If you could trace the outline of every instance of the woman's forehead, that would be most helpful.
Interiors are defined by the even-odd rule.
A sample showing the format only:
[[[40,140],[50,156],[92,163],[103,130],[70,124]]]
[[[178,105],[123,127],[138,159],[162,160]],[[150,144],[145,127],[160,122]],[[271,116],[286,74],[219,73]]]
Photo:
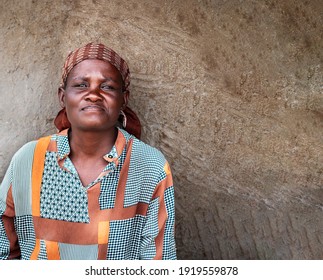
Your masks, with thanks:
[[[74,78],[79,76],[86,77],[93,75],[101,75],[111,77],[122,82],[122,78],[121,74],[117,68],[109,62],[97,59],[86,59],[88,60],[83,60],[83,61],[74,66],[68,75],[68,79],[72,77]]]

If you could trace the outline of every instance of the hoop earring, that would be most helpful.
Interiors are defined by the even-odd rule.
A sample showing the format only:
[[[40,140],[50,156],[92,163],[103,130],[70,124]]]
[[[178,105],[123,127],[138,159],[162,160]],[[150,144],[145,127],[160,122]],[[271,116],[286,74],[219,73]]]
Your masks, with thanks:
[[[123,128],[126,128],[127,122],[127,118],[123,110],[120,110],[120,114],[124,117],[123,118],[122,124]]]

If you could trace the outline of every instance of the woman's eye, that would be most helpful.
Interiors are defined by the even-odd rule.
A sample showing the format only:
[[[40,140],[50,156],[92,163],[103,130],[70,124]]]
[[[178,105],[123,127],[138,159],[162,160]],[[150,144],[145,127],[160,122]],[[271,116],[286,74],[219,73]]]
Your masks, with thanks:
[[[76,84],[72,85],[72,87],[77,88],[85,88],[88,86],[84,83],[74,83]]]
[[[108,85],[103,85],[100,87],[104,90],[113,90],[114,88],[112,86]]]

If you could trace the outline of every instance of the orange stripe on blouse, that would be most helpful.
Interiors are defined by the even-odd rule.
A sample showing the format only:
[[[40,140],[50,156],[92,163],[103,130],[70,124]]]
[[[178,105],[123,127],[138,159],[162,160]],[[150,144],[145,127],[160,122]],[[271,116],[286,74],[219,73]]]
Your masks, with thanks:
[[[115,145],[118,155],[121,155],[126,145],[126,140],[122,132],[119,129],[118,134],[118,135]]]
[[[154,259],[158,260],[162,259],[163,250],[164,238],[166,223],[167,217],[168,217],[164,196],[165,190],[173,185],[172,177],[170,172],[167,167],[168,165],[167,163],[164,168],[165,171],[167,175],[165,179],[160,182],[157,186],[154,193],[153,194],[152,199],[159,197],[159,202],[158,223],[159,233],[155,240],[156,250],[156,254],[154,258]]]
[[[30,260],[37,260],[39,252],[40,252],[40,239],[36,239],[36,243],[33,251],[31,255]]]
[[[164,198],[163,194],[161,198],[160,196],[160,206],[158,216],[158,223],[159,233],[155,240],[156,248],[156,256],[153,258],[156,260],[161,260],[162,258],[163,251],[164,237],[166,223],[167,217],[167,212],[164,199]]]
[[[171,173],[170,167],[168,162],[167,161],[164,167],[164,170],[167,176],[172,174]]]
[[[166,189],[167,189],[173,185],[173,181],[171,175],[167,175],[165,179],[160,182],[155,189],[155,190],[152,196],[152,199],[154,199],[158,197],[162,196]]]
[[[43,172],[44,168],[46,151],[50,141],[51,136],[47,136],[40,139],[38,141],[35,148],[33,164],[32,169],[32,215],[35,216],[40,216],[40,196],[42,177]]]
[[[49,241],[45,241],[46,245],[47,257],[48,260],[59,260],[60,258],[60,256],[58,242]]]
[[[110,226],[109,225],[109,221],[100,221],[98,224],[98,244],[107,244],[108,242],[109,234],[109,230]]]
[[[125,159],[124,164],[120,172],[119,180],[117,190],[115,203],[115,207],[116,211],[123,209],[125,192],[126,184],[128,178],[128,174],[130,163],[131,154],[132,150],[133,139],[132,138],[129,142],[129,144]]]
[[[47,151],[53,152],[57,152],[57,142],[55,140],[51,140],[47,148]]]

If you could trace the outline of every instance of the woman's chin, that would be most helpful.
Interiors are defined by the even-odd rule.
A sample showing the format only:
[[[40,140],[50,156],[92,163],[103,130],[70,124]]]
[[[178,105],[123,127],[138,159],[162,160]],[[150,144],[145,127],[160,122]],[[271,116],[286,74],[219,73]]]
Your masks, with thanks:
[[[73,124],[72,124],[72,128],[74,127],[74,128],[85,131],[94,131],[92,132],[99,131],[106,131],[110,130],[110,129],[115,127],[115,124],[110,124],[106,122],[100,122],[96,121],[92,120],[94,121],[89,121],[85,122],[80,125],[76,126],[73,126]]]

